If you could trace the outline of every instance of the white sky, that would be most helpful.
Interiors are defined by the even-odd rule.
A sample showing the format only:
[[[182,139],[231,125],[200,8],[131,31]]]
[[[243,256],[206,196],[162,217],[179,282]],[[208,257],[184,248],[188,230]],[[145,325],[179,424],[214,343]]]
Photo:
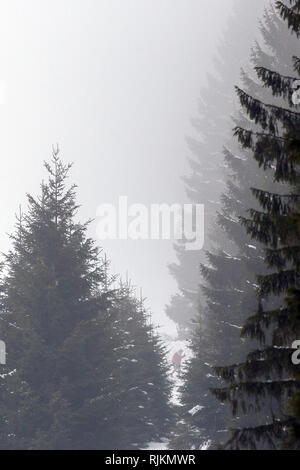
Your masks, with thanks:
[[[25,204],[25,193],[36,193],[44,174],[42,162],[50,157],[52,144],[59,143],[64,161],[75,161],[71,180],[79,185],[78,198],[82,205],[81,216],[83,220],[95,217],[97,208],[102,202],[115,203],[120,195],[127,195],[130,203],[169,203],[185,201],[184,185],[179,178],[188,171],[187,158],[189,154],[184,137],[193,131],[189,119],[195,115],[201,87],[206,83],[206,73],[212,70],[212,55],[232,8],[233,0],[0,0],[0,154],[1,158],[0,189],[1,224],[0,237],[0,251],[6,251],[9,246],[7,233],[12,231],[15,213],[20,203]],[[112,269],[124,275],[127,269],[134,283],[141,287],[154,313],[155,322],[171,328],[163,313],[164,307],[176,286],[167,269],[167,263],[174,260],[173,243],[164,241],[116,242],[105,242],[104,248],[112,260]],[[91,227],[90,234],[96,238],[95,224]],[[5,86],[5,101],[1,98]]]

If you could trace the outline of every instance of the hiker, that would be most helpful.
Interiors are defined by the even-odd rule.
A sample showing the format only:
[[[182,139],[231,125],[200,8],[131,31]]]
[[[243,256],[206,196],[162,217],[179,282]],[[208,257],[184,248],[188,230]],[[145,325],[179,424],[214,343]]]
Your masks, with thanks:
[[[184,356],[183,351],[181,348],[180,350],[176,352],[173,356],[172,360],[172,364],[173,368],[172,374],[173,376],[174,372],[180,373],[181,369],[181,363]]]

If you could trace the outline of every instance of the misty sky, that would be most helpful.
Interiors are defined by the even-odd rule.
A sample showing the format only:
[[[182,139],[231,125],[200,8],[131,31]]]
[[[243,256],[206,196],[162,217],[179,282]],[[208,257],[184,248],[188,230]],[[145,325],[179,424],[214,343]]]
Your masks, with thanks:
[[[116,204],[120,195],[127,195],[130,203],[170,203],[187,201],[180,177],[188,172],[187,158],[189,153],[184,137],[194,132],[189,119],[196,114],[201,87],[206,83],[206,73],[212,70],[212,56],[232,8],[234,0],[0,0],[0,67],[1,172],[0,176],[1,212],[0,251],[7,251],[9,244],[7,233],[13,230],[14,217],[20,203],[25,207],[25,192],[36,193],[45,174],[41,163],[50,157],[52,144],[59,143],[63,160],[75,162],[71,180],[79,185],[78,200],[82,207],[79,215],[82,220],[96,217],[97,207],[103,202]],[[154,313],[155,322],[170,327],[163,314],[164,306],[177,287],[167,270],[167,263],[174,260],[173,243],[164,241],[105,241],[104,249],[112,260],[112,270],[125,276],[127,268],[134,283],[142,288]],[[90,227],[90,235],[96,238],[96,222]]]

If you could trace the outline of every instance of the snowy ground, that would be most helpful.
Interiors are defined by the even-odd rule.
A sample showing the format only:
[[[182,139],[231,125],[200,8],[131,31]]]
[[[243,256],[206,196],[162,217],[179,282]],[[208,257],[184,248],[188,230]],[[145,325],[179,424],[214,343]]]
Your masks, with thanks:
[[[182,341],[169,339],[165,341],[167,345],[168,351],[167,357],[171,366],[171,361],[174,353],[182,349],[184,352],[184,358],[182,364],[184,367],[184,362],[191,357],[191,352],[186,341]],[[171,403],[177,406],[181,406],[179,390],[183,383],[183,380],[176,374],[172,374],[171,378],[173,385],[173,387],[171,399]],[[161,442],[154,442],[150,443],[144,450],[168,450],[168,440],[163,438]]]
[[[149,445],[144,449],[142,450],[168,450],[168,440],[162,440],[162,442],[155,442],[149,443]]]

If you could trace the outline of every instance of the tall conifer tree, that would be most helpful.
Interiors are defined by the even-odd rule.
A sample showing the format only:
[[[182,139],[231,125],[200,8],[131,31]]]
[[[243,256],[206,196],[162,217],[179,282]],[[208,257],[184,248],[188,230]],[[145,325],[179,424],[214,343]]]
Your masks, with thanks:
[[[87,224],[76,223],[75,187],[67,188],[66,183],[70,165],[64,165],[55,150],[51,164],[45,164],[50,178],[42,186],[42,195],[36,199],[28,195],[28,212],[19,218],[16,232],[12,237],[12,248],[4,262],[1,286],[1,336],[7,345],[7,364],[0,377],[0,449],[128,449],[137,448],[158,437],[159,432],[165,433],[170,415],[168,404],[169,390],[164,355],[152,330],[146,323],[146,313],[142,310],[137,311],[136,304],[127,294],[113,287],[108,277],[106,261],[101,261],[100,254],[92,239],[86,237]],[[137,386],[140,394],[131,400],[133,387],[140,376]],[[133,318],[129,327],[129,314]]]
[[[276,104],[266,103],[250,95],[243,90],[237,89],[241,104],[257,127],[256,129],[236,128],[236,134],[244,147],[252,150],[256,161],[262,169],[273,171],[275,181],[281,183],[281,191],[276,192],[253,188],[252,192],[259,203],[260,209],[249,209],[250,218],[245,217],[241,219],[251,237],[265,246],[265,262],[271,271],[257,277],[259,305],[257,311],[245,323],[242,336],[254,338],[260,343],[260,347],[248,354],[246,362],[216,369],[217,373],[229,383],[228,387],[213,392],[222,401],[230,401],[234,414],[241,411],[247,416],[255,414],[252,424],[247,426],[247,421],[241,420],[226,448],[237,449],[260,449],[299,448],[299,440],[293,439],[288,431],[295,427],[295,420],[291,415],[290,398],[294,396],[300,385],[298,376],[291,359],[292,355],[291,344],[300,333],[299,314],[296,298],[300,281],[299,247],[300,243],[298,228],[300,194],[299,189],[299,141],[300,115],[293,100],[293,85],[298,77],[283,75],[281,69],[277,71],[260,66],[256,68],[257,75],[265,87],[270,88],[274,97],[279,99]],[[291,8],[281,2],[276,2],[276,7],[284,20],[288,20],[288,26],[299,36],[300,3],[290,0]],[[294,69],[299,74],[299,60],[294,56]],[[289,291],[290,295],[285,304],[284,297]],[[291,60],[294,51],[288,50]],[[297,414],[297,398],[294,404]]]
[[[219,240],[214,249],[207,253],[207,262],[202,267],[202,292],[206,298],[207,307],[199,309],[199,323],[193,337],[192,348],[194,355],[188,368],[185,384],[183,388],[184,418],[189,430],[183,429],[182,440],[198,447],[209,441],[213,447],[226,442],[227,430],[237,425],[241,418],[240,413],[233,420],[230,416],[230,411],[224,402],[218,404],[208,390],[222,385],[214,370],[215,365],[225,365],[229,357],[232,362],[241,362],[254,344],[239,338],[243,323],[252,313],[256,306],[257,273],[265,274],[264,255],[263,244],[251,238],[239,223],[239,216],[246,216],[249,206],[260,208],[254,196],[248,191],[249,183],[260,186],[268,191],[281,189],[279,183],[274,183],[272,171],[261,172],[252,156],[251,149],[242,148],[231,138],[224,151],[226,165],[230,168],[226,191],[221,198],[222,204],[214,230]],[[261,45],[257,42],[252,51],[252,62],[257,67],[267,62],[270,66],[276,67],[280,62],[282,69],[292,71],[285,50],[288,44],[290,49],[297,45],[297,40],[289,35],[273,7],[265,12],[260,28],[263,40]],[[267,90],[262,88],[253,73],[242,70],[242,81],[244,89],[263,100],[269,98]],[[246,114],[239,110],[234,115],[235,126],[256,128]],[[200,405],[199,411],[192,415],[187,412],[194,409],[196,405]],[[254,417],[248,413],[246,423],[250,426]],[[273,301],[274,309],[277,302]],[[275,105],[275,98],[271,97]]]

